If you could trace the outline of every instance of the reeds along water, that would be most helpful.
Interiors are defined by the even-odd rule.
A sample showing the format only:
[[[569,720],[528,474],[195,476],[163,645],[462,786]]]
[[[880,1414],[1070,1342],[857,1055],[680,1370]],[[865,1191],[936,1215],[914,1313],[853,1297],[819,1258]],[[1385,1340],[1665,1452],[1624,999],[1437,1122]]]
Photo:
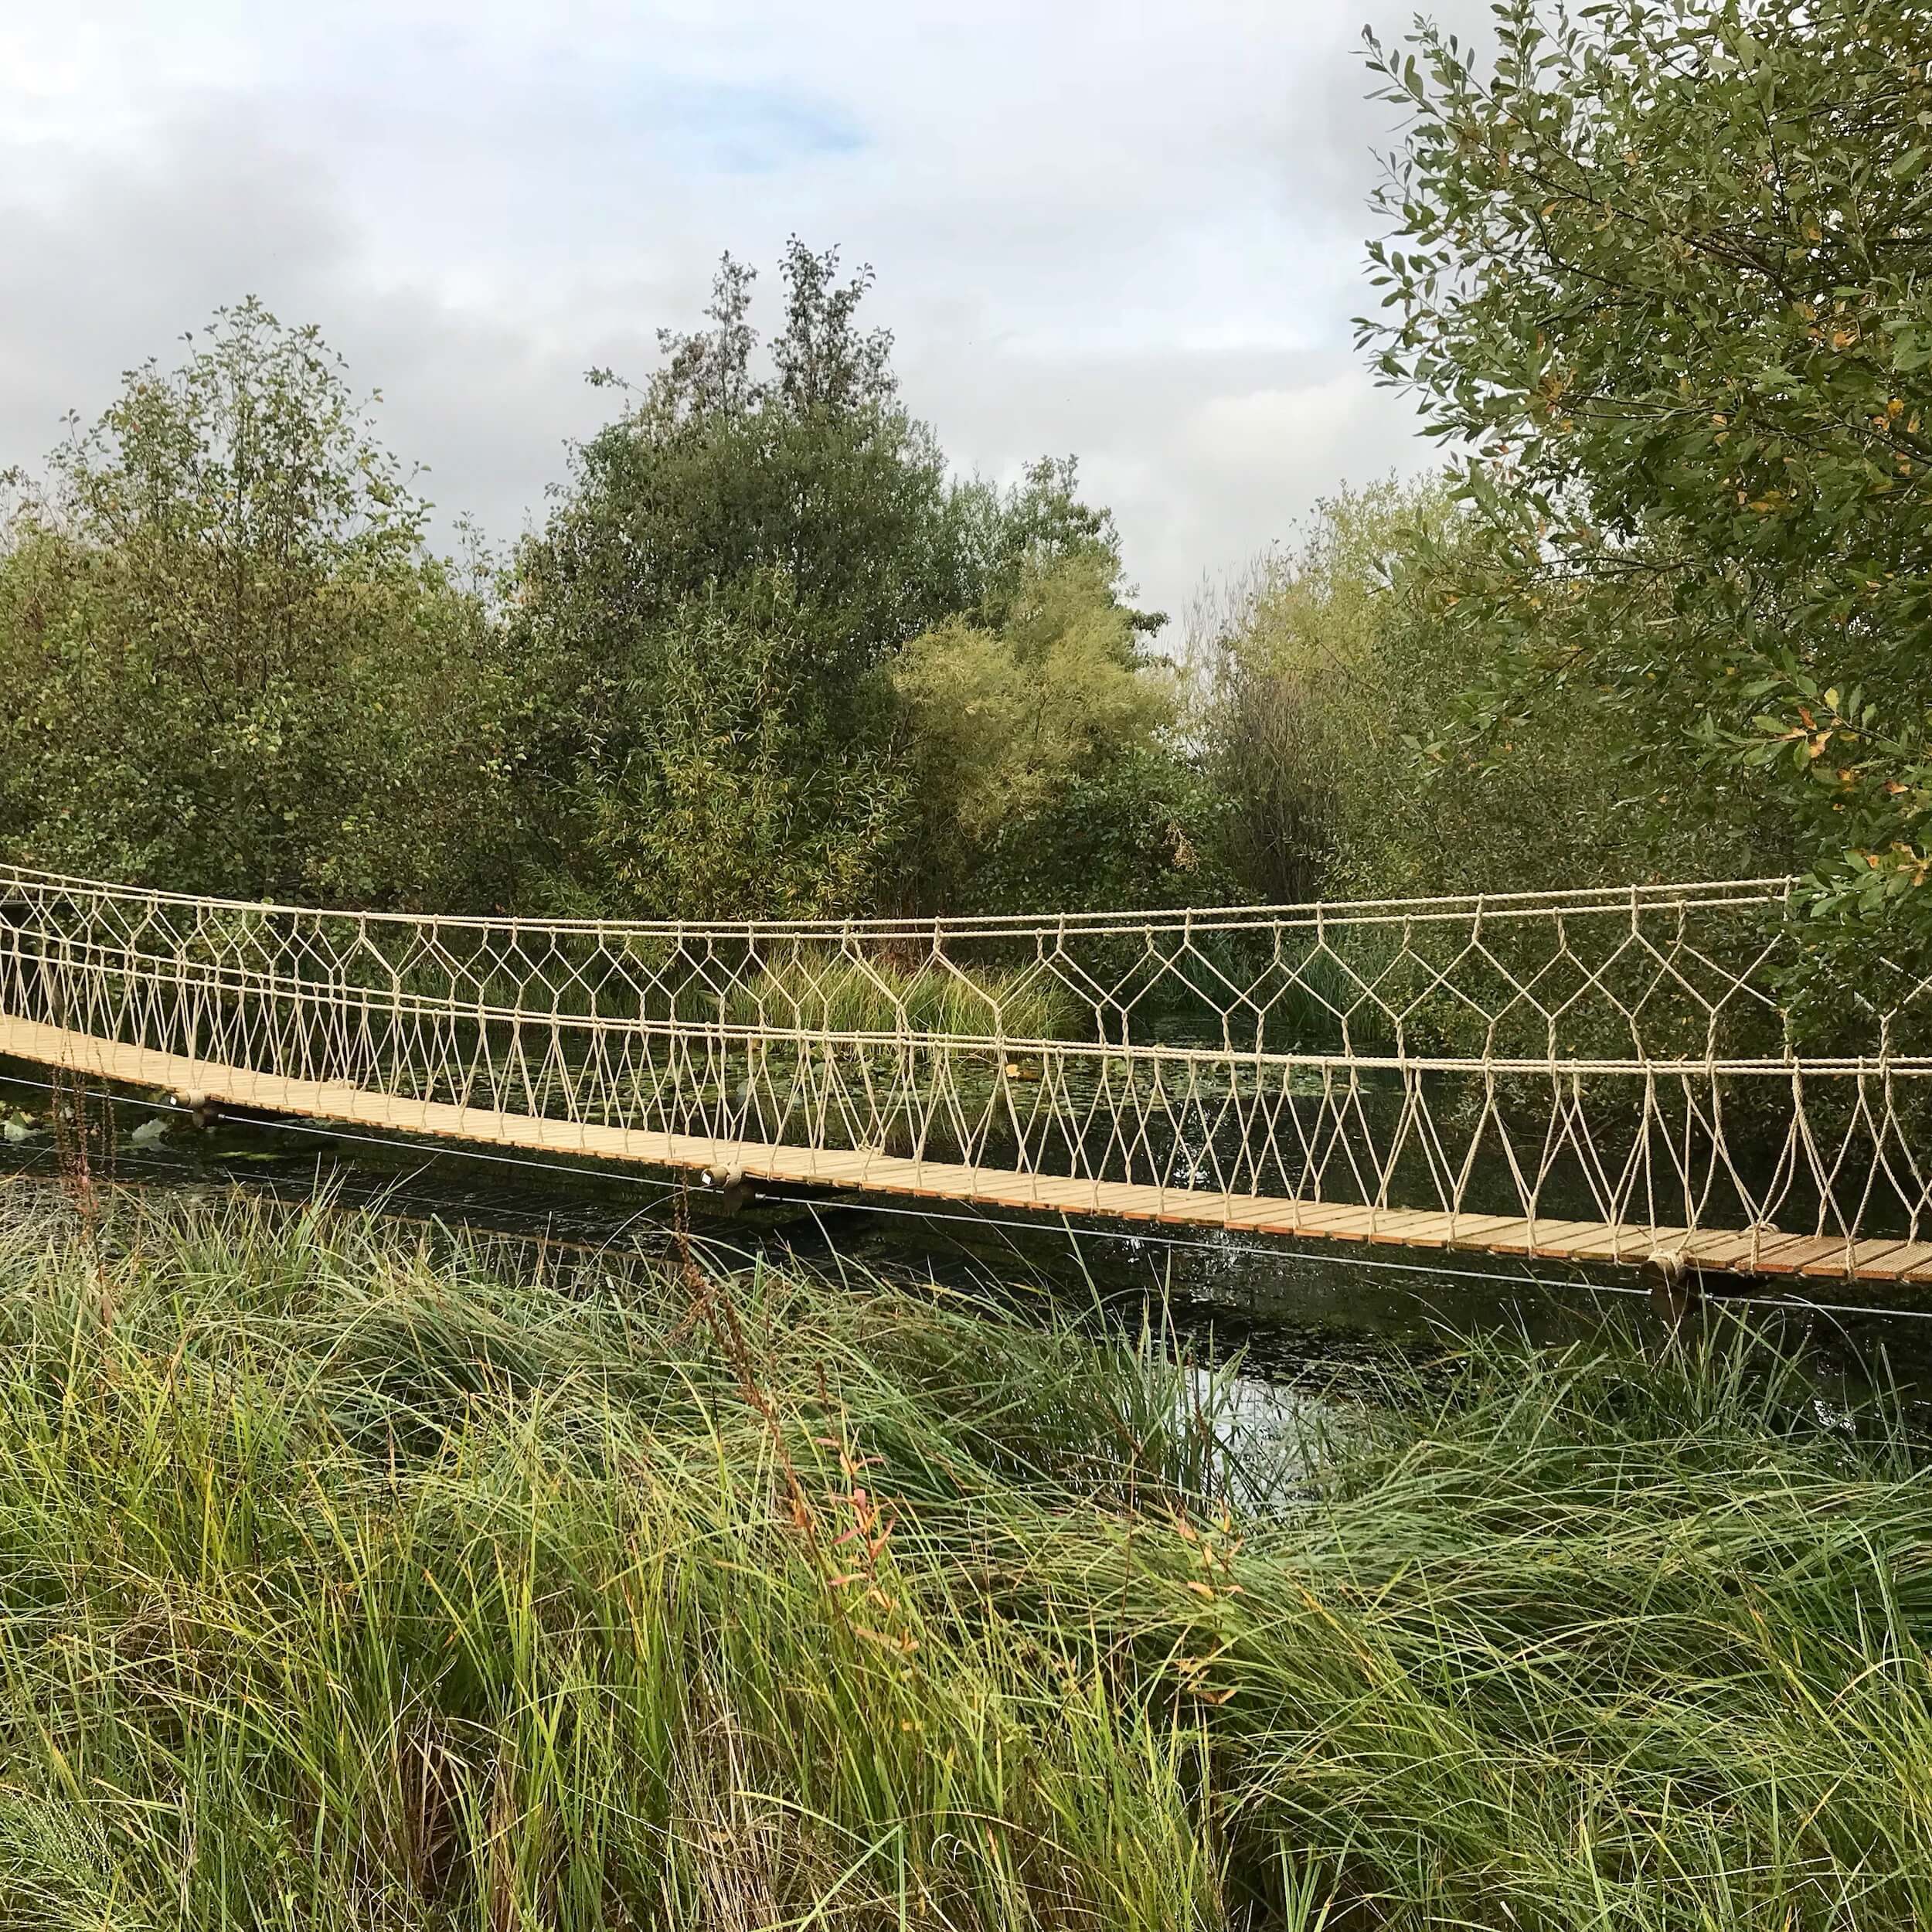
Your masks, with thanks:
[[[87,1247],[63,1209],[16,1187],[0,1216],[0,1859],[13,1923],[328,1926],[489,1924],[835,1927],[1311,1928],[1322,1924],[1905,1928],[1932,1908],[1927,1489],[1923,1450],[1894,1410],[1848,1417],[1743,1330],[1727,1326],[1651,1355],[1614,1339],[1553,1356],[1503,1339],[1457,1347],[1287,1446],[1231,1432],[1217,1389],[1163,1349],[871,1277],[747,1267],[722,1253],[551,1277],[436,1233],[410,1239],[330,1209],[120,1209]]]

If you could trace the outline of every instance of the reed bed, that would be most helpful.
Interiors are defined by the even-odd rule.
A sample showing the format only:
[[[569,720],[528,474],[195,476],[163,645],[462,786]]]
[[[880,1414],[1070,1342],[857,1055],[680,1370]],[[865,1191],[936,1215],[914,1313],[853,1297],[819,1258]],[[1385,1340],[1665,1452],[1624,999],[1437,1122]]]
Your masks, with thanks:
[[[1558,1355],[1488,1342],[1292,1440],[1242,1434],[1231,1380],[1139,1339],[860,1275],[757,1267],[713,1253],[557,1270],[522,1251],[316,1208],[132,1203],[84,1221],[19,1185],[0,1206],[0,1921],[13,1927],[1907,1927],[1932,1915],[1932,1489],[1895,1413],[1846,1419],[1741,1330],[1648,1358],[1624,1343]]]
[[[1095,1025],[1090,1009],[1065,981],[1039,963],[1011,968],[960,966],[927,961],[910,965],[801,946],[773,956],[715,998],[725,1022],[811,1033],[922,1034],[1028,1041],[1092,1036]]]

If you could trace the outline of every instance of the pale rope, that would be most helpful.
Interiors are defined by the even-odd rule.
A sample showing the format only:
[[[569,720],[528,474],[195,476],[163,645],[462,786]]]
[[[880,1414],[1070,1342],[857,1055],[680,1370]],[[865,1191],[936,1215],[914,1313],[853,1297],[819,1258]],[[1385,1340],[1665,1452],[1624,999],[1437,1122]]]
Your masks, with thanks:
[[[1245,1202],[1360,1210],[1359,1229],[1454,1241],[1468,1216],[1611,1229],[1618,1254],[1729,1230],[1751,1264],[1792,1236],[1894,1245],[1927,1238],[1932,990],[1906,965],[1868,953],[1859,985],[1837,985],[1809,950],[1787,879],[1373,903],[1023,917],[679,923],[352,913],[200,898],[0,868],[0,1025],[43,1054],[50,1038],[134,1048],[278,1083],[317,1083],[408,1105],[441,1102],[512,1121],[673,1137],[676,1145],[855,1155],[845,1173],[941,1171],[969,1199],[1002,1176],[1149,1190],[1182,1216],[1240,1224]]]

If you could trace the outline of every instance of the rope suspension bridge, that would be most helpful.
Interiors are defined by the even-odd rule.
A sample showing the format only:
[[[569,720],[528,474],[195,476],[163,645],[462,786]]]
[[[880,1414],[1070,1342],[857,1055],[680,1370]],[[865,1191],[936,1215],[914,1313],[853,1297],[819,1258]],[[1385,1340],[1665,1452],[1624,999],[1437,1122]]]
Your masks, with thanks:
[[[352,913],[199,898],[0,866],[0,1053],[82,1075],[333,1122],[706,1173],[718,1181],[799,1184],[1048,1213],[1536,1258],[1900,1283],[1932,1281],[1932,979],[1876,953],[1843,984],[1808,945],[1791,880],[1284,907],[1012,917],[689,924]]]

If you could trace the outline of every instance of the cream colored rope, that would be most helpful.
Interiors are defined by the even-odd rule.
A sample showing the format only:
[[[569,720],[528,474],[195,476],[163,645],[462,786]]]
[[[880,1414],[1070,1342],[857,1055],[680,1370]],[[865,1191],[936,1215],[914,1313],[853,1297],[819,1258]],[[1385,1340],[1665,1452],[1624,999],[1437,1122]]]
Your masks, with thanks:
[[[399,1120],[426,1104],[593,1135],[610,1129],[684,1145],[849,1155],[838,1179],[933,1174],[968,1196],[1007,1198],[1020,1176],[1043,1205],[1061,1182],[1088,1210],[1151,1201],[1245,1226],[1243,1202],[1294,1202],[1340,1231],[1453,1241],[1497,1221],[1614,1231],[1617,1253],[1729,1230],[1753,1264],[1792,1237],[1896,1247],[1926,1238],[1932,995],[1907,966],[1877,958],[1855,987],[1833,985],[1804,941],[1786,879],[1393,902],[1053,917],[689,924],[362,913],[208,900],[0,867],[0,1017],[15,1052],[85,1041],[252,1077],[261,1093],[320,1087],[394,1103]]]

